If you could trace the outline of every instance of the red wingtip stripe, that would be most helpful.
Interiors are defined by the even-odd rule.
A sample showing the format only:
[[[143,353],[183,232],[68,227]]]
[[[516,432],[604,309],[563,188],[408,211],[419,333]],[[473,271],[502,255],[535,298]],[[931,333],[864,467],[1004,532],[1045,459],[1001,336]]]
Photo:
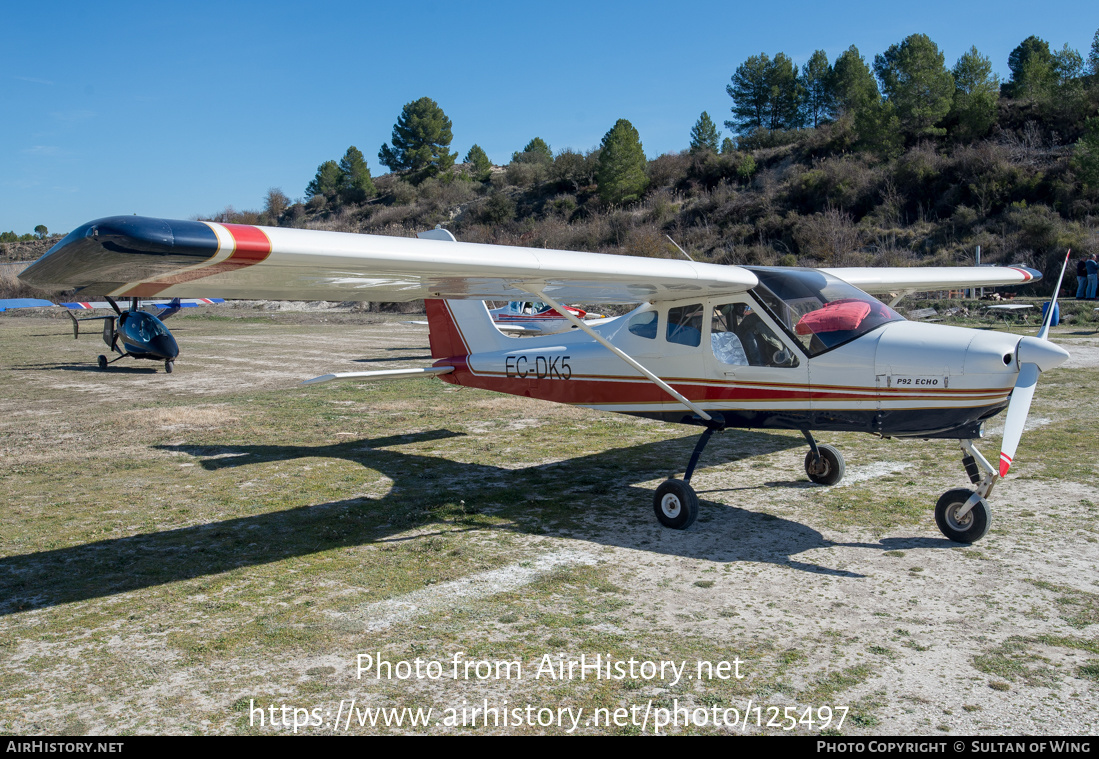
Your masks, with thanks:
[[[233,224],[223,224],[234,239],[235,247],[229,257],[219,263],[165,277],[157,281],[143,283],[131,288],[122,295],[126,296],[149,297],[155,296],[174,285],[186,283],[205,278],[216,274],[238,270],[264,261],[272,253],[272,243],[264,231],[256,226]]]

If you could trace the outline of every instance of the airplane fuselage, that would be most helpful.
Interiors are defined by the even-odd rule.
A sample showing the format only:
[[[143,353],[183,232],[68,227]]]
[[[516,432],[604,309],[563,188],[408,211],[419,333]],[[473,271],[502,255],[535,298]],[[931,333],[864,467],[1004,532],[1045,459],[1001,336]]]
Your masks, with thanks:
[[[730,332],[709,319],[696,320],[697,332],[676,335],[674,322],[688,308],[709,316],[729,304],[728,298],[647,306],[591,327],[706,411],[719,413],[728,427],[871,432],[887,436],[977,438],[982,421],[1005,408],[1018,373],[1015,355],[1018,336],[900,320],[886,322],[847,342],[813,355],[748,293],[736,298],[737,305],[763,322],[765,352],[739,349],[732,356],[721,344]],[[437,365],[453,365],[456,370],[440,378],[454,384],[674,422],[697,422],[684,406],[590,337],[575,330],[557,335],[503,340],[501,349],[440,358]],[[471,329],[475,313],[454,313],[459,329]],[[448,309],[473,312],[468,303],[447,302]]]

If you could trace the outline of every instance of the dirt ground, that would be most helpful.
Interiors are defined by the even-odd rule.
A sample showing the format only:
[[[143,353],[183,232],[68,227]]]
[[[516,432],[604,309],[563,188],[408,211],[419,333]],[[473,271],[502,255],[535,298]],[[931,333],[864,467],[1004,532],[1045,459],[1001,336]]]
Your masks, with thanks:
[[[227,733],[701,733],[891,735],[1093,735],[1099,732],[1099,470],[1094,388],[1099,387],[1099,336],[1067,327],[1052,336],[1072,354],[1069,364],[1042,377],[1015,467],[993,495],[993,530],[973,547],[950,543],[935,528],[932,509],[941,492],[967,484],[955,443],[823,434],[847,456],[847,477],[836,487],[813,486],[803,473],[804,442],[798,433],[727,432],[714,438],[692,483],[702,499],[700,520],[685,532],[661,528],[653,516],[652,493],[664,477],[682,473],[695,438],[691,429],[447,386],[436,379],[300,386],[302,380],[325,373],[429,365],[426,328],[399,316],[237,307],[177,317],[170,325],[182,349],[174,374],[132,361],[97,372],[98,335],[74,341],[66,319],[0,314],[0,487],[4,508],[0,546],[0,732],[16,734]],[[994,460],[1003,421],[998,417],[980,447]],[[416,710],[433,710],[425,726],[408,724]]]

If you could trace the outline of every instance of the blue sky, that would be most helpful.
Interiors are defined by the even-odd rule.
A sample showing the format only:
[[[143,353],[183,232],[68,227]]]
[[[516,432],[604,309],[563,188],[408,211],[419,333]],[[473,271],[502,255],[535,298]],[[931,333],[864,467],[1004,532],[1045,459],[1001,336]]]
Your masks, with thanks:
[[[298,199],[323,160],[339,159],[350,144],[361,149],[375,175],[385,172],[376,158],[404,104],[426,95],[438,101],[455,126],[452,147],[461,157],[476,142],[499,164],[537,135],[554,148],[591,149],[619,117],[633,122],[650,157],[687,148],[691,126],[705,109],[720,127],[732,104],[724,89],[736,67],[752,54],[785,52],[801,65],[817,48],[832,58],[854,43],[868,60],[911,33],[924,32],[943,49],[948,67],[974,44],[1006,79],[1009,51],[1032,33],[1059,49],[1066,43],[1086,56],[1099,25],[1099,2],[1068,0],[1054,3],[931,1],[918,3],[789,1],[782,3],[558,2],[550,4],[422,1],[414,4],[328,1],[308,8],[301,2],[61,2],[5,3],[0,70],[0,231],[30,232],[38,223],[60,232],[101,216],[129,213],[182,219],[224,208],[259,209],[270,186]]]

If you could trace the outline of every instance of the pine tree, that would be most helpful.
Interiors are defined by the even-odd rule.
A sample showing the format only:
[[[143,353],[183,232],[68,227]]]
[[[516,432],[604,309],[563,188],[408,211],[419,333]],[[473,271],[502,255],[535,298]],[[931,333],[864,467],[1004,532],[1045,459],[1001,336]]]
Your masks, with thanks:
[[[777,53],[773,59],[768,79],[771,91],[771,99],[769,107],[770,130],[798,129],[802,124],[801,113],[803,94],[796,64],[784,53]]]
[[[732,109],[735,119],[725,122],[726,128],[747,134],[758,129],[777,130],[798,128],[801,124],[801,107],[802,93],[796,65],[783,53],[777,53],[773,60],[765,53],[748,58],[734,73],[731,84],[726,86],[726,91],[734,101]]]
[[[1008,94],[1014,98],[1041,99],[1051,94],[1056,75],[1054,69],[1054,61],[1048,43],[1038,37],[1032,35],[1019,44],[1009,55],[1008,64],[1012,77],[1007,87]]]
[[[725,127],[745,134],[765,127],[768,108],[771,98],[770,84],[768,74],[771,64],[769,56],[765,52],[757,56],[751,56],[737,68],[731,79],[731,84],[726,85],[727,94],[735,101],[731,109],[734,119],[725,122]]]
[[[952,74],[945,69],[943,53],[925,34],[912,34],[899,44],[892,45],[886,52],[875,57],[874,69],[882,84],[883,92],[894,108],[902,130],[912,138],[944,135],[946,130],[935,126],[950,112],[955,87]]]
[[[376,195],[376,189],[363,154],[356,147],[350,146],[338,166],[340,172],[339,185],[339,194],[341,202],[348,204],[359,204]]]
[[[549,145],[541,137],[534,137],[522,150],[512,154],[512,161],[522,163],[548,164],[553,161],[553,154]]]
[[[393,171],[409,171],[414,173],[416,180],[431,176],[452,167],[456,156],[448,150],[452,137],[452,123],[435,101],[427,97],[405,104],[392,133],[392,148],[384,143],[379,152],[379,161]]]
[[[329,160],[320,165],[314,178],[306,187],[306,197],[311,200],[319,195],[326,203],[337,200],[340,186],[340,170],[338,165],[335,161]]]
[[[1084,186],[1094,190],[1099,187],[1099,115],[1086,120],[1084,134],[1076,144],[1074,149],[1073,164]]]
[[[606,202],[612,204],[626,204],[639,199],[647,187],[649,181],[645,171],[647,163],[643,148],[637,131],[628,120],[620,119],[602,138],[596,177],[600,197]]]
[[[720,134],[707,112],[703,111],[691,131],[690,152],[695,153],[705,151],[718,152]]]
[[[990,59],[980,54],[974,46],[961,56],[952,71],[955,84],[951,114],[952,120],[956,121],[955,132],[958,137],[967,140],[982,137],[991,129],[996,117],[1000,85],[997,77],[993,75]]]
[[[1053,70],[1058,82],[1062,87],[1085,75],[1087,68],[1083,58],[1079,52],[1071,47],[1066,43],[1061,50],[1053,54]]]
[[[729,137],[723,139],[720,152],[724,155],[734,153],[736,150],[736,146],[734,141]]]
[[[858,48],[853,45],[838,57],[832,68],[830,87],[833,97],[833,113],[838,116],[846,114],[854,116],[861,110],[869,107],[880,100],[880,93],[876,82]]]
[[[471,164],[471,177],[476,181],[484,182],[488,179],[492,168],[492,163],[483,149],[475,143],[469,150],[464,159],[464,163]]]
[[[832,68],[828,61],[827,54],[822,50],[816,50],[802,68],[800,83],[803,95],[802,104],[802,122],[815,128],[823,121],[831,117],[834,106],[834,94],[832,90]]]

